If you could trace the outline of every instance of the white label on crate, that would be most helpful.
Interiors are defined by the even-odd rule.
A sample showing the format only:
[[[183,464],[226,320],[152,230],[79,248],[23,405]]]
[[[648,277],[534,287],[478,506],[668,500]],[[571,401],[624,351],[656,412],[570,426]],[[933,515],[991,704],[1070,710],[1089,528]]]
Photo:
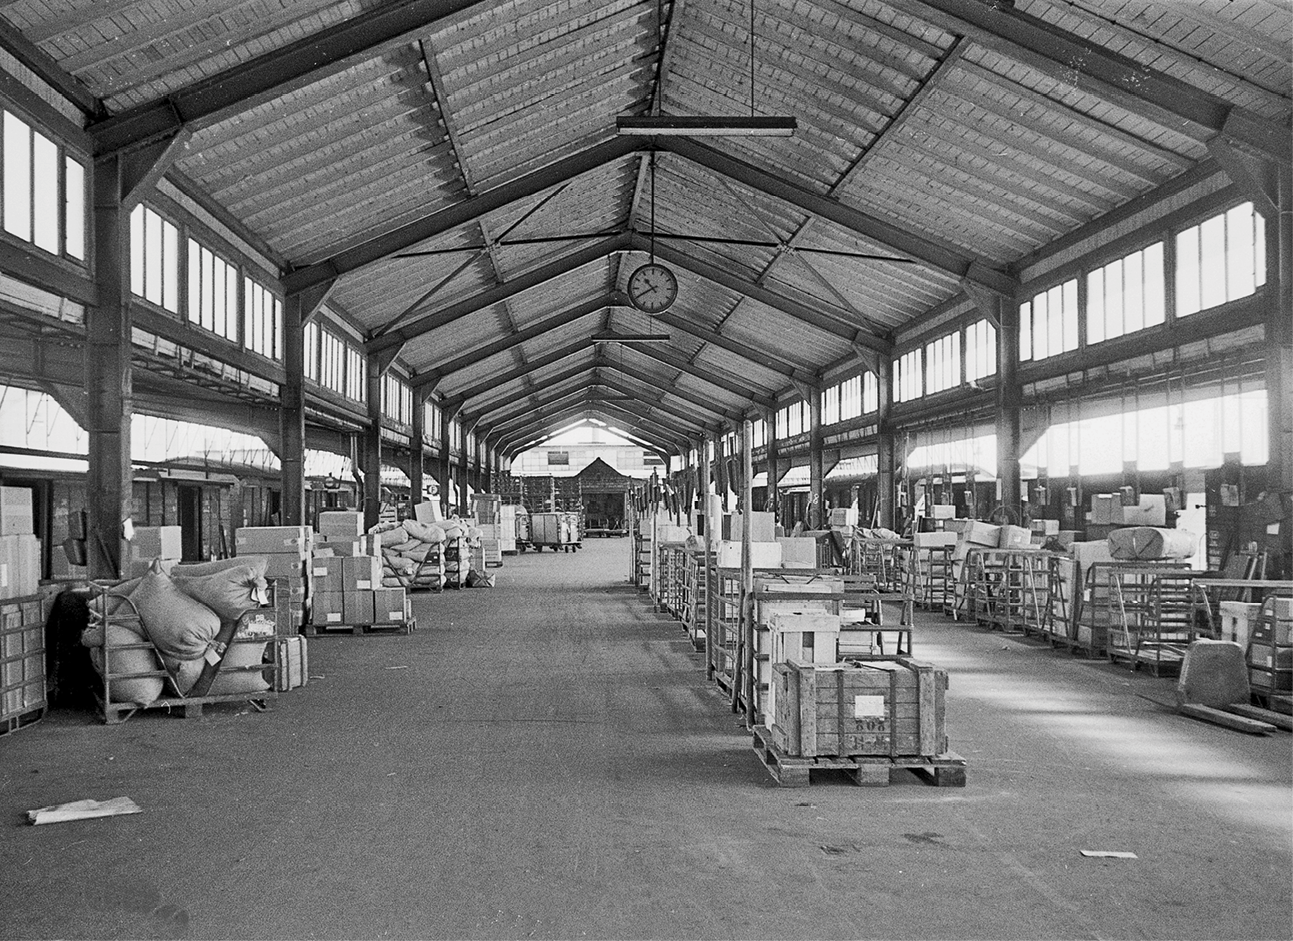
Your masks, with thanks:
[[[855,718],[862,718],[885,717],[885,697],[881,695],[856,695],[854,706]]]
[[[329,613],[326,617],[327,623],[341,623],[342,617],[341,613]]]
[[[0,587],[7,587],[9,582],[8,569],[8,563],[0,563]]]
[[[371,580],[357,580],[357,590],[372,590],[373,586]]]
[[[1266,656],[1265,659],[1265,666],[1268,668],[1274,668],[1274,660],[1272,656]]]
[[[388,613],[388,620],[392,622],[401,622],[404,618],[404,613],[402,609],[397,611],[392,611]]]

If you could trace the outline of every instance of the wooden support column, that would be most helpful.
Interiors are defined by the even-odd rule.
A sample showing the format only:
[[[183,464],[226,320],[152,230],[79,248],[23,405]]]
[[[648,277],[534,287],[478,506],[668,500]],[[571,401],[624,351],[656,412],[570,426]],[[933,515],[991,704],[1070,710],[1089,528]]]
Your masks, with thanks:
[[[767,485],[765,493],[764,511],[774,513],[774,522],[778,522],[779,510],[778,487],[778,458],[779,452],[776,434],[776,412],[775,407],[767,412],[766,417],[767,430],[766,445]]]
[[[413,396],[413,409],[410,439],[410,458],[409,467],[410,489],[410,509],[422,501],[424,488],[424,446],[425,424],[425,404],[422,396],[415,392]]]
[[[280,521],[281,525],[300,526],[306,523],[304,505],[305,404],[304,374],[306,357],[318,357],[318,350],[304,350],[304,327],[323,304],[334,283],[328,282],[318,287],[286,295],[283,310],[283,361],[285,378],[280,390],[279,423],[281,453],[280,458]]]
[[[1276,297],[1270,308],[1266,328],[1267,368],[1266,373],[1268,408],[1271,485],[1281,491],[1286,500],[1293,499],[1293,171],[1282,166],[1278,173],[1278,222],[1275,249],[1279,258],[1275,269],[1278,280]],[[1293,525],[1286,519],[1282,529],[1283,578],[1293,574]]]
[[[439,490],[439,501],[444,515],[448,516],[454,506],[451,500],[451,462],[450,429],[451,418],[456,413],[456,409],[452,410],[441,408],[440,453],[437,466]]]
[[[894,428],[891,415],[892,409],[892,358],[880,356],[876,364],[878,403],[877,426],[877,503],[873,523],[878,526],[890,529],[894,529],[895,517],[894,512],[896,477]]]
[[[88,441],[87,509],[88,513],[87,552],[88,575],[92,578],[118,579],[125,554],[122,525],[133,513],[133,482],[130,456],[133,389],[132,385],[129,214],[121,199],[123,166],[116,156],[98,162],[94,169],[94,270],[99,303],[86,311],[85,379]]]
[[[1001,504],[1008,515],[1011,508],[1020,515],[1014,522],[1024,524],[1020,476],[1021,438],[1021,409],[1022,391],[1018,379],[1019,349],[1019,321],[1018,308],[1011,299],[999,298],[997,302],[997,344],[998,354],[997,417],[996,421],[998,478]]]
[[[468,510],[468,492],[470,481],[470,452],[467,444],[465,427],[460,425],[459,472],[459,481],[457,507],[459,517],[466,517]]]
[[[369,356],[366,361],[367,405],[368,422],[363,433],[363,487],[364,497],[363,506],[365,530],[369,530],[379,522],[381,502],[382,428],[382,396],[383,374],[382,362],[375,356]]]
[[[747,418],[741,422],[740,442],[742,467],[741,480],[741,511],[743,515],[741,559],[742,563],[742,581],[741,600],[744,658],[735,669],[745,671],[744,683],[734,675],[733,690],[746,689],[746,728],[754,728],[759,699],[758,680],[758,662],[755,650],[752,545],[752,486],[753,472],[752,449],[752,422]]]
[[[811,391],[808,399],[810,420],[810,453],[809,458],[810,480],[810,499],[811,507],[808,516],[809,528],[817,530],[823,529],[826,519],[824,500],[824,462],[822,424],[822,390],[815,386]]]
[[[699,445],[700,475],[700,489],[704,531],[704,572],[702,577],[708,580],[708,574],[713,561],[713,553],[717,538],[716,528],[719,524],[710,513],[711,502],[709,498],[712,491],[711,480],[711,466],[708,436],[702,436]],[[714,674],[714,645],[709,615],[711,606],[707,601],[703,613],[705,644],[706,679],[712,681]],[[715,586],[707,583],[707,593],[715,590]]]

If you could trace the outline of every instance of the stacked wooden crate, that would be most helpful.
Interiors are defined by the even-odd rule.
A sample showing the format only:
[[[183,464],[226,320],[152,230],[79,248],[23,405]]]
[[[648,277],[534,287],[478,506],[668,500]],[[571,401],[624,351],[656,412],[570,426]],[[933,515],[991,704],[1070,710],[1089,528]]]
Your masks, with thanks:
[[[0,600],[0,735],[42,718],[46,707],[45,656],[45,626],[49,605],[47,597],[35,594]]]

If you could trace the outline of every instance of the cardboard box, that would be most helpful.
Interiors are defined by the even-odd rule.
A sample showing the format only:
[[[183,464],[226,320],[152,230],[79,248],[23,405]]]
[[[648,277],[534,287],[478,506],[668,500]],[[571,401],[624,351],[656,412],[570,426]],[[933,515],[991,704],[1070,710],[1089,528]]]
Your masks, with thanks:
[[[373,591],[373,600],[375,623],[405,623],[408,619],[408,600],[404,588],[378,588]]]
[[[777,541],[761,543],[753,542],[751,546],[752,567],[756,569],[765,568],[780,568],[782,563],[782,547]],[[717,565],[723,568],[739,568],[741,564],[741,541],[721,540],[717,548]]]
[[[355,591],[369,591],[381,586],[382,570],[382,562],[380,558],[372,556],[357,556],[341,558],[342,568],[343,590],[348,592]]]
[[[443,522],[445,517],[441,511],[439,503],[433,502],[422,502],[414,506],[414,517],[418,522],[427,523],[436,523]]]
[[[308,648],[307,637],[297,636],[279,639],[276,643],[275,663],[277,668],[275,687],[277,691],[286,691],[307,685],[309,677]]]
[[[310,571],[316,590],[326,592],[340,592],[345,590],[346,586],[343,568],[344,559],[340,557],[315,557],[310,564]]]
[[[1112,523],[1116,525],[1162,527],[1166,526],[1166,498],[1160,494],[1141,494],[1138,505],[1125,507],[1118,498],[1111,507]]]
[[[1059,531],[1059,521],[1050,519],[1036,519],[1031,522],[1030,528],[1033,533],[1047,536],[1056,535]]]
[[[830,511],[829,523],[830,527],[856,526],[858,522],[858,510],[854,507],[847,507],[845,508],[835,508]]]
[[[322,552],[337,557],[349,557],[368,555],[373,556],[380,555],[381,551],[379,536],[366,534],[359,537],[352,537],[345,539],[333,537],[318,537],[314,540],[313,553],[316,557]]]
[[[998,548],[1007,549],[1028,547],[1031,543],[1031,531],[1024,527],[1009,525],[1005,525],[1000,528]]]
[[[1251,635],[1251,628],[1262,607],[1259,603],[1249,603],[1230,601],[1219,601],[1219,608],[1221,639],[1235,642],[1246,649]]]
[[[310,558],[313,541],[312,531],[307,527],[281,526],[283,527],[241,527],[236,530],[235,537],[236,555],[255,555],[295,553],[302,562]]]
[[[38,592],[41,572],[41,544],[35,536],[30,534],[0,535],[0,600],[34,595]]]
[[[363,512],[345,510],[347,511],[326,511],[318,513],[318,522],[317,527],[319,534],[330,539],[335,538],[343,541],[356,538],[363,534]]]
[[[953,532],[918,532],[913,534],[913,544],[915,548],[934,548],[955,546],[958,540],[958,535]]]
[[[743,538],[743,531],[746,517],[750,519],[751,541],[757,543],[772,543],[775,539],[775,520],[773,512],[756,512],[748,514],[732,513],[730,521],[730,540],[739,543]]]
[[[182,558],[182,528],[178,526],[159,526],[155,527],[137,526],[133,528],[133,536],[130,542],[130,560],[150,561],[156,559],[178,560]]]
[[[775,542],[780,545],[782,559],[781,564],[782,568],[799,569],[815,569],[817,565],[817,540],[810,537],[776,537]]]
[[[322,626],[347,623],[344,619],[344,592],[317,592],[312,595],[311,602],[311,624]]]
[[[34,534],[33,497],[31,488],[0,486],[0,536]]]
[[[343,623],[350,625],[369,625],[375,623],[374,610],[374,599],[372,590],[348,590],[343,593]]]
[[[929,508],[929,517],[936,520],[950,520],[955,518],[955,506],[948,504],[932,504]]]
[[[841,625],[841,616],[824,613],[779,613],[772,614],[769,622],[772,638],[771,656],[774,663],[787,662],[830,665],[837,662],[837,646]]]
[[[978,521],[970,521],[960,534],[963,540],[971,544],[992,548],[998,547],[1000,539],[1000,527]]]
[[[296,554],[281,554],[263,553],[267,561],[266,578],[285,578],[304,579],[305,562]]]
[[[1091,509],[1088,521],[1097,525],[1111,525],[1115,523],[1115,505],[1121,520],[1121,499],[1119,494],[1094,494],[1091,498]]]

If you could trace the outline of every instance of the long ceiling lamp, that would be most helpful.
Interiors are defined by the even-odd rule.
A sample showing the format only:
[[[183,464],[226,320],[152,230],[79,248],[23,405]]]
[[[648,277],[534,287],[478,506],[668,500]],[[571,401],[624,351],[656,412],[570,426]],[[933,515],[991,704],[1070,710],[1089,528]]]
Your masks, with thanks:
[[[735,115],[721,116],[694,116],[690,117],[655,114],[648,116],[618,116],[617,131],[620,135],[652,136],[791,136],[797,131],[797,119],[793,117],[755,117],[755,19],[754,0],[750,0],[749,14],[750,64],[750,113],[748,117]],[[658,32],[658,53],[663,58],[664,36]],[[661,20],[658,2],[657,7],[657,29],[659,32]],[[662,94],[658,80],[656,90],[657,96]]]

